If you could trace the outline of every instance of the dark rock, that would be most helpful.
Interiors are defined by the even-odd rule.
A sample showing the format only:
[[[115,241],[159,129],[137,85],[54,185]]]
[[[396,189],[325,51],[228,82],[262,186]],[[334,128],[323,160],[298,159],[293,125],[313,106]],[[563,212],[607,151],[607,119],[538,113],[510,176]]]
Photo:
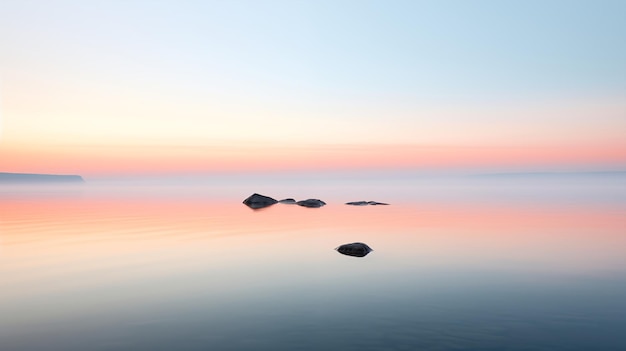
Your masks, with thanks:
[[[346,205],[360,206],[375,205],[390,205],[387,203],[378,202],[374,201],[355,201],[353,202],[347,202]]]
[[[369,204],[367,201],[356,201],[354,202],[347,202],[346,205],[361,206],[365,206]]]
[[[283,199],[278,201],[278,203],[287,204],[296,204],[296,200],[292,198],[286,198],[288,199]]]
[[[340,246],[336,249],[339,253],[350,256],[359,257],[363,257],[373,251],[368,245],[358,242],[346,244]]]
[[[258,209],[270,206],[277,203],[278,201],[270,197],[254,193],[254,194],[250,196],[243,201],[244,204],[253,209]]]
[[[318,199],[306,199],[308,200],[304,200],[296,202],[296,204],[305,207],[314,208],[318,208],[323,206],[327,204],[323,201]]]

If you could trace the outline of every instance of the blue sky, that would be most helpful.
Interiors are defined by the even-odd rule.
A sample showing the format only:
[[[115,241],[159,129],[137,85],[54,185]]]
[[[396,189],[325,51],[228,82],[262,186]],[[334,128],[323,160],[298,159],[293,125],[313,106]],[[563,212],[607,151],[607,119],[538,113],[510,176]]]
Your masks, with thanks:
[[[243,143],[330,144],[390,143],[439,145],[514,144],[623,142],[626,138],[626,1],[98,1],[4,1],[0,5],[0,73],[3,95],[2,120],[4,145],[45,149],[58,144],[80,146],[174,145],[206,147],[216,144],[222,149]]]
[[[4,45],[3,56],[10,61],[29,59],[52,67],[79,64],[78,70],[104,69],[116,74],[156,75],[165,82],[206,84],[200,78],[215,79],[227,86],[226,77],[237,83],[300,91],[323,94],[339,94],[347,90],[355,94],[416,94],[427,97],[469,96],[475,98],[497,95],[623,95],[626,90],[626,24],[626,2],[620,1],[239,1],[109,1],[97,3],[81,1],[27,1],[3,1],[0,28]],[[51,62],[41,63],[41,53]]]

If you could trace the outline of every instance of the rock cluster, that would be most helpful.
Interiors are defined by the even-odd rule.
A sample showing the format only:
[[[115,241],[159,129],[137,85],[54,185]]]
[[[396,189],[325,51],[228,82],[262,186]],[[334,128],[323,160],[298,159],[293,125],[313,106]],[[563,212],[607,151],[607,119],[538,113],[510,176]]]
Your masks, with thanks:
[[[254,193],[243,201],[244,204],[253,209],[259,209],[263,208],[268,207],[277,203],[288,204],[296,204],[300,206],[312,208],[318,208],[327,204],[323,201],[318,199],[309,199],[298,201],[294,200],[296,199],[289,198],[278,201],[272,198],[267,196]]]
[[[256,193],[254,193],[243,201],[244,204],[253,209],[259,209],[271,206],[277,203],[288,204],[294,204],[305,207],[314,208],[318,208],[327,204],[323,201],[318,199],[309,199],[298,201],[292,198],[283,199],[279,201],[270,197]],[[367,255],[373,250],[366,244],[359,242],[340,245],[335,250],[344,255],[356,257],[363,257]],[[389,205],[386,203],[371,201],[357,201],[355,202],[348,202],[347,205],[361,206],[374,205]]]

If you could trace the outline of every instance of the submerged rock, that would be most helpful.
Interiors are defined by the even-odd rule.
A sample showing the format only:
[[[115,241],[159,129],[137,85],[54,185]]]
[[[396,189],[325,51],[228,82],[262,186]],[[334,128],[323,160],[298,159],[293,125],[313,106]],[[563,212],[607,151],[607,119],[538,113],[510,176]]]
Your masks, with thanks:
[[[278,203],[287,204],[296,204],[296,200],[292,198],[286,198],[288,199],[283,199],[278,201]]]
[[[296,202],[296,204],[305,207],[314,208],[318,208],[323,206],[327,204],[323,201],[318,199],[306,199],[308,200],[304,200]]]
[[[340,246],[335,249],[340,253],[345,255],[357,257],[363,257],[370,253],[373,250],[366,244],[358,242],[346,244]]]
[[[347,202],[346,205],[361,206],[367,206],[369,203],[366,201],[355,201],[353,202]]]
[[[254,193],[243,201],[244,204],[253,209],[258,209],[270,206],[277,203],[278,201],[270,197]]]
[[[346,205],[360,206],[375,205],[390,205],[387,203],[378,202],[374,201],[355,201],[353,202],[347,202]]]

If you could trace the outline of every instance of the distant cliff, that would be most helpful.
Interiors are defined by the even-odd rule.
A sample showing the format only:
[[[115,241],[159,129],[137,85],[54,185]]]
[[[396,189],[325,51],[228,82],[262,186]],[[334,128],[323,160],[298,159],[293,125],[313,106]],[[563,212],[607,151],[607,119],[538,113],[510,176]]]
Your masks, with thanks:
[[[78,175],[60,175],[38,174],[12,173],[8,173],[0,172],[0,183],[83,183],[84,181],[82,177]]]

